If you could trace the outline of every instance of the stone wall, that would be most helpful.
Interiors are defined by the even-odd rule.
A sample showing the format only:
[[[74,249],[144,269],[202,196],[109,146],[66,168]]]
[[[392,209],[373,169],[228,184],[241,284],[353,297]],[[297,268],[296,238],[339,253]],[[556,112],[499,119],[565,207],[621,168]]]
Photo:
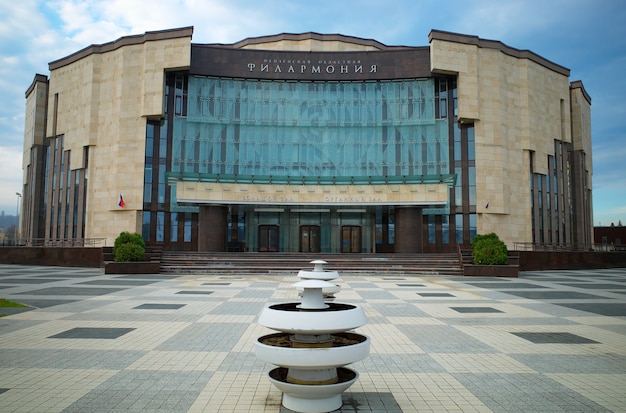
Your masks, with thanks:
[[[143,208],[143,186],[146,120],[163,118],[165,69],[189,67],[191,46],[191,29],[181,29],[164,33],[148,33],[142,36],[122,38],[110,44],[90,47],[73,55],[50,64],[48,120],[47,137],[64,135],[64,151],[70,151],[70,169],[89,168],[87,203],[88,207],[84,236],[90,238],[106,238],[111,243],[121,231],[141,232],[141,212]],[[118,206],[119,194],[123,194],[126,205],[123,209]],[[89,147],[87,161],[85,147]]]

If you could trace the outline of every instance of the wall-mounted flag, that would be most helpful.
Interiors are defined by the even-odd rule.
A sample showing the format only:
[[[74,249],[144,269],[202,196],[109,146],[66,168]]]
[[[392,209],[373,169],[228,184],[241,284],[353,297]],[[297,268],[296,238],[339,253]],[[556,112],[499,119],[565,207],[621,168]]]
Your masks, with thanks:
[[[119,207],[123,208],[125,207],[125,203],[123,198],[121,193],[120,195],[118,205]]]

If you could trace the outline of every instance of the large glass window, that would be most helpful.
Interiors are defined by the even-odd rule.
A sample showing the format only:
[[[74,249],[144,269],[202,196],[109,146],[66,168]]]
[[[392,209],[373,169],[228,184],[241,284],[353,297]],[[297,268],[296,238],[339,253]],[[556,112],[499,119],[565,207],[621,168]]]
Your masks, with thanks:
[[[388,176],[445,174],[449,172],[447,119],[435,119],[435,79],[376,82],[290,82],[223,79],[189,76],[187,117],[175,117],[173,143],[173,172],[287,176]]]

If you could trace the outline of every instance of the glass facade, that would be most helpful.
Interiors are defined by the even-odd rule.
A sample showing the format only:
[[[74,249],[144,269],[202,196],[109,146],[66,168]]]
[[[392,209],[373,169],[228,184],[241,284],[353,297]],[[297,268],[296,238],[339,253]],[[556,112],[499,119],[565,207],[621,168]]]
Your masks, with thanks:
[[[548,174],[531,173],[530,180],[532,227],[532,232],[534,248],[565,248],[570,245],[575,237],[573,233],[574,229],[570,222],[575,213],[571,210],[572,200],[572,169],[573,145],[554,139],[554,154],[547,157],[547,168]],[[534,153],[530,153],[530,170],[534,172]]]
[[[143,230],[145,240],[174,249],[196,249],[200,206],[178,204],[176,200],[176,185],[166,185],[168,180],[182,177],[220,182],[273,182],[305,184],[363,183],[370,185],[383,185],[389,182],[408,182],[407,177],[423,181],[453,180],[448,206],[423,209],[423,239],[427,250],[451,249],[458,243],[468,245],[476,231],[473,125],[459,126],[456,121],[456,81],[447,77],[389,81],[311,82],[266,81],[192,76],[185,72],[175,72],[167,77],[165,120],[147,122]],[[393,252],[396,233],[394,207],[370,205],[354,208],[319,206],[300,208],[281,205],[228,205],[228,249],[234,251],[371,252]]]
[[[448,119],[435,119],[434,79],[381,82],[289,82],[221,79],[189,76],[187,115],[176,119],[174,125],[172,154],[173,158],[172,171],[215,174],[287,176],[387,176],[448,174]]]

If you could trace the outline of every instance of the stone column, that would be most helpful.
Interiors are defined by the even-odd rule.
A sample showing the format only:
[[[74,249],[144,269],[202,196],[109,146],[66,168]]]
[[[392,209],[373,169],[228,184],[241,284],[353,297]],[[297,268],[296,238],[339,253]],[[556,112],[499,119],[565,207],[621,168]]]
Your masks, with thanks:
[[[414,253],[423,251],[422,242],[422,209],[419,207],[395,207],[395,244],[394,251],[398,253]]]
[[[228,211],[228,207],[218,205],[200,206],[198,227],[198,251],[215,252],[223,252],[227,250],[227,234],[228,222],[227,218]]]

